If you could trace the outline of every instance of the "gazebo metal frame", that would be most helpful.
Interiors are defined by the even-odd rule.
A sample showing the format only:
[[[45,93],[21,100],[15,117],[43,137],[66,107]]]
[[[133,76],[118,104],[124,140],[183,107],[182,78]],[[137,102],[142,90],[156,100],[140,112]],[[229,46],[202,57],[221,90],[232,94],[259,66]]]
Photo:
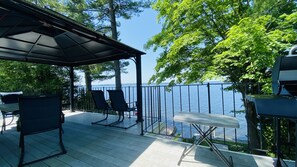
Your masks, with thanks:
[[[141,55],[144,55],[145,53],[106,36],[90,29],[78,23],[73,20],[50,9],[37,7],[36,5],[20,0],[0,0],[0,59],[54,65],[70,67],[70,110],[74,112],[74,67],[85,65],[95,64],[110,61],[124,59],[134,59],[136,65],[137,99],[138,103],[137,110],[138,111],[137,120],[143,126],[142,121],[142,117],[141,64]],[[141,128],[141,134],[143,134],[143,128]]]

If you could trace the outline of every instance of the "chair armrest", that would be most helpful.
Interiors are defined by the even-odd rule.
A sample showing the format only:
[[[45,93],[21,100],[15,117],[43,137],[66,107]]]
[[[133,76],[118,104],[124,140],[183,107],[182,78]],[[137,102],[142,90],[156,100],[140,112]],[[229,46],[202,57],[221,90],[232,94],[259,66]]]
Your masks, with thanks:
[[[137,108],[137,101],[135,101],[127,103],[130,109],[131,108]]]

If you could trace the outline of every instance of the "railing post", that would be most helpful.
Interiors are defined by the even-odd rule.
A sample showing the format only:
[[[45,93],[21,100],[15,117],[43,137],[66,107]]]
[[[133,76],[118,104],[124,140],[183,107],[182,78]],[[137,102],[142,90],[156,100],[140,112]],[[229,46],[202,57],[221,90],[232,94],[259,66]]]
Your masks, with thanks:
[[[210,91],[210,83],[207,83],[208,97],[208,111],[210,115],[211,113],[211,104]]]
[[[208,99],[208,111],[210,115],[211,113],[211,104],[210,91],[210,83],[207,83]],[[211,141],[212,139],[212,134],[209,135],[210,139]]]
[[[236,101],[235,96],[235,91],[233,87],[233,104],[234,116],[236,119],[236,106],[235,105]],[[237,130],[235,127],[235,141],[237,145]]]
[[[161,107],[161,97],[160,86],[158,86],[157,89],[157,98],[158,106],[157,111],[158,109],[158,119],[160,123],[162,119],[161,109],[162,105]]]
[[[224,101],[225,103],[224,96],[224,86],[222,82],[221,87],[221,91],[222,105],[222,112],[224,116],[225,114],[225,110]],[[226,130],[227,129],[223,128],[224,141],[224,145],[226,142]]]

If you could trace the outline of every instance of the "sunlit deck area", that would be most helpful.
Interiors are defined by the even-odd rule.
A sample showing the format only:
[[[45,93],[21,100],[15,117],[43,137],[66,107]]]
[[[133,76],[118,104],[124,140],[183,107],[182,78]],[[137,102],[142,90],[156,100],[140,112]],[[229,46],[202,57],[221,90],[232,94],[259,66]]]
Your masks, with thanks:
[[[151,167],[156,166],[161,167],[176,166],[182,152],[185,146],[189,146],[191,144],[174,141],[163,137],[152,136],[148,135],[140,136],[140,125],[135,126],[127,130],[111,127],[107,127],[96,125],[91,125],[91,122],[100,119],[103,115],[95,113],[77,112],[72,113],[66,112],[66,119],[63,128],[64,132],[63,137],[64,144],[68,153],[30,165],[38,167],[47,166],[83,167],[114,166],[120,166]],[[26,137],[25,136],[26,150],[24,162],[28,161],[51,154],[59,151],[58,142],[58,131],[52,131]],[[16,131],[15,124],[12,124],[0,137],[0,166],[3,167],[17,166],[20,154],[20,150],[18,146],[19,138],[19,132]],[[206,147],[199,146],[183,159],[180,166],[185,167],[197,166],[202,167],[209,167],[216,166],[221,167],[226,165]],[[235,167],[257,167],[267,167],[274,166],[275,160],[268,157],[251,155],[227,151],[222,151],[224,155],[232,156]],[[294,162],[287,160],[287,166],[295,166]]]

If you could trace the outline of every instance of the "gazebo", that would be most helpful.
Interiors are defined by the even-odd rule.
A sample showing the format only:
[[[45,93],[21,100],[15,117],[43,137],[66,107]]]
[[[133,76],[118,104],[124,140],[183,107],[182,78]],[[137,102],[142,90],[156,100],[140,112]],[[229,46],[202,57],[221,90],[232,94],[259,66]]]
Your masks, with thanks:
[[[41,8],[21,0],[0,0],[0,59],[54,65],[70,67],[70,110],[74,112],[74,67],[84,65],[95,64],[110,61],[124,59],[134,59],[136,64],[137,92],[138,109],[137,121],[142,123],[142,117],[141,64],[141,55],[145,54],[145,53],[106,36],[90,29],[60,14],[49,9]],[[143,129],[141,133],[143,135]]]

